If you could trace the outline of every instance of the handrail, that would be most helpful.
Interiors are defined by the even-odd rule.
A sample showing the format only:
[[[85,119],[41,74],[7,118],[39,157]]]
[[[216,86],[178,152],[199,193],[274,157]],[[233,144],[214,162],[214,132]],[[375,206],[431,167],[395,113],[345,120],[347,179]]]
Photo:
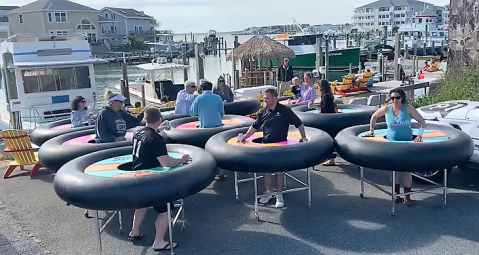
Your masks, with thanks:
[[[107,40],[109,39],[103,39],[103,44],[110,52],[111,50],[111,45],[109,41]]]

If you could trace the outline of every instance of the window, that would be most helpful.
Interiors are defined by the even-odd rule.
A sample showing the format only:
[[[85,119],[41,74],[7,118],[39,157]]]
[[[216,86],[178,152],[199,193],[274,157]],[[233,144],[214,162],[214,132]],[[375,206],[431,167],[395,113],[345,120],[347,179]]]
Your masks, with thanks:
[[[141,32],[142,30],[142,26],[138,26],[136,25],[134,26],[135,32]]]
[[[50,31],[51,34],[58,35],[68,35],[69,33],[69,31]]]
[[[113,13],[111,14],[112,20],[116,20],[116,15]]]
[[[23,14],[19,14],[19,23],[22,24],[24,23]]]
[[[69,18],[69,13],[61,12],[51,12],[53,13],[48,13],[48,22],[53,23],[67,23],[70,21]]]
[[[108,18],[108,13],[105,13],[105,17]]]
[[[5,69],[1,69],[0,74],[0,89],[4,89],[3,88],[4,83],[3,85],[4,80],[3,78],[5,70]]]
[[[96,29],[94,25],[92,25],[88,19],[84,19],[82,20],[80,25],[78,25],[76,29],[79,30],[94,30]]]
[[[90,74],[88,66],[83,66],[81,67],[59,68],[49,69],[27,70],[22,70],[22,75],[24,82],[24,92],[28,93],[49,92],[56,91],[91,88]]]

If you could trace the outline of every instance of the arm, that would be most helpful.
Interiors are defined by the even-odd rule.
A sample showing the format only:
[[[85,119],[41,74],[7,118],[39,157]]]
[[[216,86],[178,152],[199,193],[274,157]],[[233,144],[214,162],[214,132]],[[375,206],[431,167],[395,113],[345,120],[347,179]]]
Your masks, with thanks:
[[[225,114],[224,109],[224,104],[222,100],[220,98],[219,103],[219,112],[221,117],[223,118]]]
[[[108,120],[102,112],[97,117],[95,126],[95,130],[97,138],[104,142],[115,142],[116,138],[116,136],[112,135],[109,130],[108,127]]]
[[[377,119],[386,115],[388,106],[384,106],[379,109],[371,116],[370,123],[370,131],[374,131],[376,122]]]
[[[230,89],[228,89],[229,97],[230,95],[230,100],[227,102],[234,102],[234,94],[232,90]]]
[[[183,100],[187,101],[191,101],[195,99],[196,96],[194,94],[190,94],[185,91],[181,91],[178,95],[177,102]]]
[[[193,116],[197,116],[198,114],[198,105],[199,97],[197,98],[195,98],[190,108],[190,115]]]
[[[255,121],[249,128],[247,132],[244,136],[244,138],[245,140],[255,133],[259,129],[260,129],[263,124],[263,110],[260,110],[260,111]]]
[[[314,102],[316,98],[316,90],[313,84],[312,87],[310,89],[310,96],[311,96],[309,100],[308,99],[308,103],[312,103],[310,104],[314,103]]]
[[[80,112],[79,111],[75,111],[71,113],[71,121],[72,127],[79,127],[83,126],[83,120]]]
[[[164,155],[157,157],[157,159],[160,163],[162,166],[167,167],[174,167],[179,165],[183,163],[184,163],[183,159],[177,159],[172,157],[168,155]]]
[[[152,142],[152,143],[156,145],[154,147],[156,151],[155,150],[155,155],[157,155],[157,159],[162,166],[167,167],[174,167],[186,162],[185,157],[179,158],[181,159],[174,158],[169,156],[167,150],[166,145],[162,139],[164,139],[160,136],[154,138]]]
[[[303,141],[307,141],[309,139],[307,139],[303,123],[302,122],[296,114],[289,108],[287,108],[286,111],[286,116],[288,119],[290,124],[294,125],[297,128],[301,135]]]
[[[137,126],[141,123],[144,118],[144,112],[140,113],[138,116],[134,116],[129,114],[125,111],[122,110],[122,117],[123,119],[126,123],[126,128],[129,129]]]
[[[254,123],[252,126],[250,126],[247,132],[244,136],[244,140],[245,140],[255,133],[256,131],[257,133],[257,129],[253,127]]]

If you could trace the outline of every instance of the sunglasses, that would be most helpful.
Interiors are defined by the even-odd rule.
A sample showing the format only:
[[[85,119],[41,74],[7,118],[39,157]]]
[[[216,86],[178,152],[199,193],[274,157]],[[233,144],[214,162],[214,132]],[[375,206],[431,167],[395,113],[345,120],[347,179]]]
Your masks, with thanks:
[[[86,103],[86,100],[82,100],[84,101],[81,101],[81,103]]]
[[[399,100],[402,98],[399,96],[395,97],[390,97],[390,100]]]

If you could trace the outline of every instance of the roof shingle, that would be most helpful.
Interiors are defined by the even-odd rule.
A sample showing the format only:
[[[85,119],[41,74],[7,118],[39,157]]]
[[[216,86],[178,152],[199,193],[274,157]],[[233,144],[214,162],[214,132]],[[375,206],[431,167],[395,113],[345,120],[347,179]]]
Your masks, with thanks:
[[[115,12],[128,18],[152,18],[140,11],[138,11],[134,9],[124,8],[106,7],[105,8]]]
[[[370,8],[376,8],[394,6],[400,6],[415,5],[413,6],[422,5],[433,5],[433,4],[417,0],[379,0],[363,6],[362,6],[355,8],[357,9]]]
[[[34,2],[33,2],[24,6],[13,10],[9,12],[9,14],[29,12],[42,11],[78,11],[93,12],[97,12],[98,10],[89,7],[73,2],[66,0],[39,0]]]

